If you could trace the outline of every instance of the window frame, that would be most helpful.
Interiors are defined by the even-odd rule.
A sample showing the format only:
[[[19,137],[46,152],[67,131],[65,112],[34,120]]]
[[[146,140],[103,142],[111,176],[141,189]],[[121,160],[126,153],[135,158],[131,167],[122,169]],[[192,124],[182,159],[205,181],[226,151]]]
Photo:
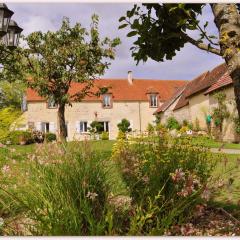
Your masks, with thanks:
[[[159,94],[155,93],[150,93],[149,96],[149,107],[152,108],[158,108],[159,106]],[[156,105],[151,105],[152,101],[152,97],[154,96],[156,101]]]
[[[112,94],[105,94],[103,95],[102,96],[102,108],[107,109],[108,109],[112,108],[113,105],[112,100]],[[108,97],[109,99],[109,106],[105,106],[104,104],[105,100],[104,102],[105,97]]]
[[[82,120],[84,121],[79,121],[79,133],[87,133],[88,131],[88,121],[86,121]],[[83,124],[82,127],[84,128],[82,128],[83,130],[82,132],[81,129],[81,124]],[[85,129],[84,130],[85,127],[87,128]],[[86,122],[86,126],[85,125]]]
[[[51,98],[49,98],[46,104],[47,104],[47,108],[50,109],[57,109],[58,106],[56,102],[55,104],[55,101]],[[50,106],[51,101],[52,102],[54,102],[53,106]]]

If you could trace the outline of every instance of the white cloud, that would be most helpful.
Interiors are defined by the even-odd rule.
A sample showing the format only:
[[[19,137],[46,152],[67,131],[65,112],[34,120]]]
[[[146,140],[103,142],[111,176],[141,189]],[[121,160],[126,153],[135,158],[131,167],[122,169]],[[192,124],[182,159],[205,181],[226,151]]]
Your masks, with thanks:
[[[219,57],[214,55],[200,50],[195,47],[188,44],[181,50],[173,60],[160,63],[150,60],[144,64],[140,63],[137,67],[133,60],[129,49],[132,45],[133,39],[126,37],[128,29],[118,30],[119,23],[118,19],[123,15],[134,5],[130,3],[63,3],[8,3],[8,7],[15,12],[12,18],[17,21],[20,26],[24,28],[24,34],[26,35],[34,31],[45,31],[49,30],[53,31],[59,28],[63,17],[65,16],[69,17],[72,23],[79,22],[85,27],[89,27],[91,16],[94,12],[100,16],[99,30],[102,37],[109,36],[107,37],[113,38],[119,36],[123,42],[117,49],[117,56],[115,60],[107,71],[104,77],[111,77],[113,78],[126,77],[128,70],[133,70],[134,77],[141,78],[168,79],[192,79],[202,72],[212,68],[224,61]],[[202,15],[200,20],[209,21],[208,31],[215,34],[217,33],[210,7],[209,6],[204,9],[203,17]],[[197,37],[195,32],[192,36]]]

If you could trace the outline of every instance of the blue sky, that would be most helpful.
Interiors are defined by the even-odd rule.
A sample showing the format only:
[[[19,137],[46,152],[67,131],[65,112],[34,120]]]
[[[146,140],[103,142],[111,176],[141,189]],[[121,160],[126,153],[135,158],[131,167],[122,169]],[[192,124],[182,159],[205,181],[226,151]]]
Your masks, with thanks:
[[[204,52],[189,44],[182,49],[173,60],[160,63],[150,60],[146,63],[141,63],[137,66],[131,56],[130,48],[132,45],[133,39],[126,37],[128,29],[118,30],[119,23],[118,20],[128,10],[132,8],[133,4],[129,3],[69,3],[7,3],[8,7],[15,12],[12,18],[24,29],[23,34],[26,35],[34,31],[45,31],[49,30],[53,31],[58,29],[61,25],[61,21],[64,16],[69,17],[72,24],[79,22],[85,27],[89,27],[91,16],[94,13],[98,14],[100,18],[99,28],[102,37],[108,36],[109,38],[120,37],[122,43],[117,49],[116,58],[112,63],[110,67],[106,72],[104,77],[109,78],[125,78],[129,70],[133,70],[133,77],[137,78],[158,79],[183,79],[190,80],[205,71],[210,69],[223,62],[222,58],[213,54]],[[207,5],[201,18],[202,21],[209,21],[208,29],[212,34],[217,34],[217,30],[214,24],[211,10]],[[193,32],[190,36],[197,37],[197,33]]]

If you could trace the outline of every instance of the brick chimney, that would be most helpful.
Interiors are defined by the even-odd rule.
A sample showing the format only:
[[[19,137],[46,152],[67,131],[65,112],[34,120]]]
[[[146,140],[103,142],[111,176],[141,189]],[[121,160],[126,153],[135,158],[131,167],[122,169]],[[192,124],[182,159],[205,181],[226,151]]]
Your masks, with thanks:
[[[128,71],[128,81],[131,86],[133,83],[132,71]]]

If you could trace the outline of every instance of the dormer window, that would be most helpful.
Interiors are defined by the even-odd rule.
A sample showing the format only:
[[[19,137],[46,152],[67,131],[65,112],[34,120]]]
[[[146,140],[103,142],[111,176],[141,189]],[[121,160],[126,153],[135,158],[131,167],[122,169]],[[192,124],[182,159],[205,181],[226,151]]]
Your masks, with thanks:
[[[149,99],[149,101],[150,107],[154,108],[158,107],[158,95],[156,94],[150,94]]]
[[[110,94],[107,94],[103,95],[103,100],[102,104],[103,108],[111,108],[112,106],[112,102],[111,95]]]
[[[57,105],[53,98],[49,98],[47,103],[47,107],[51,109],[53,108],[57,108]]]

